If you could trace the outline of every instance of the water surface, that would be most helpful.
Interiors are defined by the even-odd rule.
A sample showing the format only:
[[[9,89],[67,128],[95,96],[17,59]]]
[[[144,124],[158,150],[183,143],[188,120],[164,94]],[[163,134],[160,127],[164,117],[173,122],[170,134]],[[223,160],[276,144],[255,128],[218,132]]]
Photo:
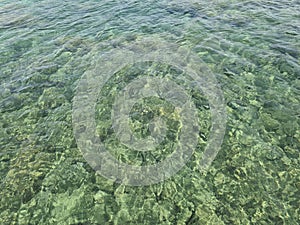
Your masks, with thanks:
[[[207,2],[201,0],[195,1],[80,1],[33,0],[10,2],[5,0],[0,3],[0,167],[1,188],[0,193],[0,224],[232,224],[300,224],[300,184],[300,128],[300,56],[300,5],[299,1],[275,1],[261,0],[257,1],[225,0]],[[96,174],[83,157],[74,137],[72,122],[72,103],[78,83],[83,75],[97,64],[105,53],[146,37],[153,40],[160,39],[190,49],[205,63],[216,77],[223,91],[226,104],[227,124],[223,144],[216,158],[205,175],[200,173],[197,166],[206,143],[209,138],[210,118],[208,99],[201,93],[189,92],[199,112],[200,137],[198,147],[185,167],[169,180],[149,186],[132,187],[112,182]],[[120,147],[111,129],[111,120],[104,116],[109,115],[116,92],[129,81],[130,76],[138,77],[146,67],[132,65],[119,72],[107,84],[100,94],[96,108],[97,130],[117,157]],[[162,160],[171,151],[169,147],[176,137],[180,124],[176,122],[176,111],[166,102],[149,99],[132,109],[132,129],[141,136],[147,136],[149,130],[141,124],[150,122],[143,113],[148,108],[154,113],[164,114],[167,122],[173,128],[161,150],[161,155],[157,151],[155,156]],[[167,74],[173,71],[166,66],[154,64],[147,73]],[[123,161],[140,160],[139,156],[132,156],[125,150]]]

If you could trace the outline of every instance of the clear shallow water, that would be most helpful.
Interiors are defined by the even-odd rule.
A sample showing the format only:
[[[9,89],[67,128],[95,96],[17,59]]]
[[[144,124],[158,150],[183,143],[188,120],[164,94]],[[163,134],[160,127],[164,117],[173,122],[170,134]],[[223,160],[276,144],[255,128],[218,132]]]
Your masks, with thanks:
[[[295,224],[300,222],[299,205],[300,186],[299,169],[299,138],[299,100],[300,84],[299,47],[300,22],[298,13],[300,6],[298,1],[224,1],[207,2],[201,1],[149,1],[145,2],[131,1],[26,1],[11,3],[4,1],[0,2],[0,77],[1,81],[0,92],[0,148],[1,184],[0,217],[1,224]],[[227,115],[227,127],[222,147],[205,176],[197,168],[205,142],[209,139],[210,115],[205,98],[193,96],[194,101],[199,110],[199,123],[202,128],[198,148],[185,167],[174,176],[162,183],[143,187],[131,187],[112,182],[96,174],[82,156],[74,138],[72,123],[72,103],[78,83],[83,74],[99,62],[101,54],[144,37],[164,40],[190,49],[204,61],[216,77],[224,93]],[[105,103],[103,96],[113,96],[119,85],[125,85],[111,80],[102,92],[96,108],[99,112],[98,132],[114,147],[114,140],[109,132],[110,123],[101,119],[101,109],[110,109],[111,97]],[[167,111],[169,107],[156,102],[154,112],[161,110]],[[115,77],[125,77],[131,73],[130,69],[118,73]],[[153,103],[145,102],[144,107],[153,107]],[[138,106],[134,111],[139,115],[142,110]],[[171,120],[172,112],[166,117]],[[135,120],[142,122],[143,117]]]

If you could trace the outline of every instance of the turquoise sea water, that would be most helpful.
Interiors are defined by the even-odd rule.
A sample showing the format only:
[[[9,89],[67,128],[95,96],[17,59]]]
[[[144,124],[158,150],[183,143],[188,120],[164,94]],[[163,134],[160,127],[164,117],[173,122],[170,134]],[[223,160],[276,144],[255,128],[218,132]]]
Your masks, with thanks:
[[[2,0],[0,4],[0,218],[0,224],[203,224],[278,224],[295,225],[300,223],[300,47],[300,2],[295,0],[276,1],[272,0],[244,1],[240,0],[190,1],[103,1],[91,0],[83,1],[31,0],[14,2]],[[155,122],[167,126],[166,135],[151,156],[130,151],[121,144],[112,128],[114,123],[110,117],[114,102],[121,90],[135,78],[148,76],[170,78],[187,91],[197,110],[199,134],[195,151],[184,167],[171,177],[159,183],[146,186],[130,186],[112,181],[97,174],[84,157],[74,134],[72,114],[77,106],[73,104],[82,76],[103,76],[104,71],[99,70],[105,57],[109,58],[121,49],[144,52],[134,46],[146,39],[153,43],[153,51],[163,50],[161,43],[175,44],[180,49],[187,49],[200,59],[215,77],[224,96],[227,118],[224,139],[216,157],[204,174],[198,166],[206,145],[211,137],[212,118],[208,96],[187,86],[186,75],[162,62],[149,62],[130,64],[113,74],[100,91],[95,108],[96,128],[101,140],[115,157],[126,163],[148,165],[165,159],[172,151],[172,146],[181,142],[178,136],[185,122],[180,122],[180,111],[170,103],[157,98],[147,98],[135,105],[130,112],[130,129],[142,139],[157,131],[151,128],[151,121],[156,115],[164,118]],[[120,60],[124,63],[130,62],[129,58],[123,56]],[[111,61],[112,72],[118,62]]]

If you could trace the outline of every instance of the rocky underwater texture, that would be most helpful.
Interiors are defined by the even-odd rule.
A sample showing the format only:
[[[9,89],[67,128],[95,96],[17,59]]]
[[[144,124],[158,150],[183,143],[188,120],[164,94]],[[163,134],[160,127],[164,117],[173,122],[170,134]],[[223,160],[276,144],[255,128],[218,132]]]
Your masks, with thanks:
[[[35,1],[14,2],[2,1],[0,5],[0,82],[0,224],[299,224],[300,168],[300,81],[299,10],[300,6],[297,1],[213,1],[209,3],[201,0],[182,3],[174,1],[119,2],[111,1],[57,1],[51,0]],[[127,83],[139,76],[170,77],[187,90],[196,107],[200,130],[197,148],[187,164],[177,174],[161,183],[148,186],[132,187],[110,181],[96,173],[83,157],[74,137],[72,122],[72,103],[79,80],[85,73],[93,68],[105,52],[111,52],[142,37],[162,38],[169,42],[191,49],[210,69],[220,84],[226,103],[227,121],[226,131],[221,149],[205,175],[199,172],[198,166],[203,151],[210,137],[211,117],[209,99],[202,93],[186,86],[186,81],[178,79],[183,72],[159,62],[138,63],[124,68],[113,75],[99,93],[95,110],[97,132],[112,155],[124,162],[138,165],[151,164],[164,159],[172,152],[172,146],[177,143],[181,127],[179,112],[170,104],[158,98],[146,98],[131,109],[130,128],[139,137],[147,137],[151,132],[150,123],[155,116],[160,116],[167,127],[166,136],[152,154],[143,154],[132,151],[120,144],[112,128],[111,112],[114,99]]]

